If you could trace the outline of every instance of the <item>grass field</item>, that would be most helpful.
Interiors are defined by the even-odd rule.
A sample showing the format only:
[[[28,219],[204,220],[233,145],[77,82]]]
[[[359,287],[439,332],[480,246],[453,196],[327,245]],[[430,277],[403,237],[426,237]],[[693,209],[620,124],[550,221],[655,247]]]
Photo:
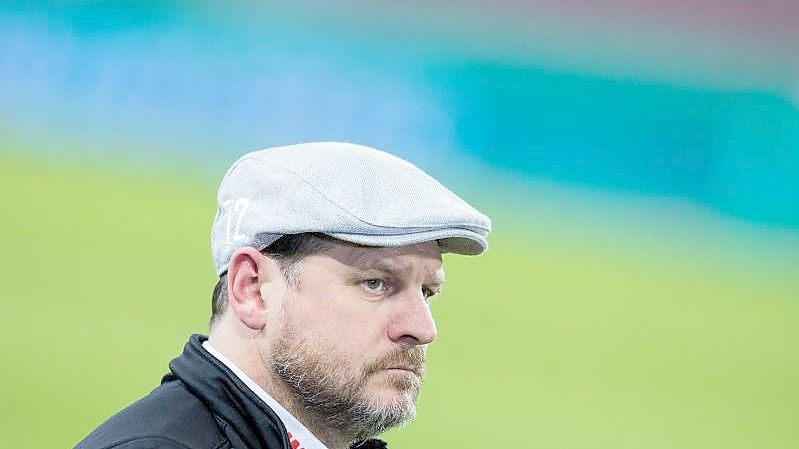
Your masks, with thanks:
[[[447,257],[448,286],[434,306],[440,338],[431,348],[430,368],[416,422],[387,436],[393,448],[670,448],[799,448],[795,419],[799,412],[799,242],[796,233],[730,222],[706,212],[651,206],[647,201],[600,200],[626,206],[596,214],[590,200],[569,202],[566,198],[536,202],[511,221],[497,205],[490,252],[482,258]],[[208,248],[215,184],[191,178],[49,165],[0,154],[0,186],[2,190],[2,308],[5,317],[0,336],[3,364],[0,448],[69,448],[102,420],[156,386],[170,359],[179,353],[189,333],[205,332],[214,277]],[[497,191],[493,200],[499,206],[517,193]]]

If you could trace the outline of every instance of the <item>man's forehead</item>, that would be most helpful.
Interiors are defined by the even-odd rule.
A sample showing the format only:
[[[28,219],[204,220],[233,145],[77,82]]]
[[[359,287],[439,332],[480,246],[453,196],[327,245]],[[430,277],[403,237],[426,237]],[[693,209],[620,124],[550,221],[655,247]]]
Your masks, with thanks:
[[[409,258],[414,257],[426,259],[434,259],[440,261],[442,252],[436,242],[425,242],[412,245],[408,245],[395,247],[376,247],[360,245],[347,244],[343,245],[350,261],[357,263],[365,261],[384,260],[388,263],[398,263],[404,258]]]
[[[340,245],[335,252],[339,261],[354,267],[364,269],[378,269],[398,272],[415,270],[421,262],[427,271],[432,271],[443,283],[442,252],[435,242],[427,242],[418,244],[396,247],[372,247],[357,245]]]

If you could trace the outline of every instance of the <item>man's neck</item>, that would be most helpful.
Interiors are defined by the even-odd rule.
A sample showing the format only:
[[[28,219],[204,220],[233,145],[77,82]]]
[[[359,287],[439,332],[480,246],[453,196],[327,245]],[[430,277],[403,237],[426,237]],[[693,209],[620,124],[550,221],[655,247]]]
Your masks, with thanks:
[[[318,439],[330,449],[347,449],[353,441],[353,436],[343,432],[339,429],[324,425],[324,417],[317,416],[305,408],[301,399],[294,394],[293,389],[272,370],[259,350],[254,341],[248,340],[233,342],[226,338],[221,338],[213,333],[209,337],[209,342],[213,347],[227,358],[249,377],[301,423]]]
[[[323,425],[325,419],[307,410],[301,399],[296,396],[290,386],[275,374],[267,375],[264,368],[260,377],[252,377],[255,381],[299,421],[306,427],[323,443],[330,449],[347,449],[353,441],[351,437],[345,434],[338,429]]]

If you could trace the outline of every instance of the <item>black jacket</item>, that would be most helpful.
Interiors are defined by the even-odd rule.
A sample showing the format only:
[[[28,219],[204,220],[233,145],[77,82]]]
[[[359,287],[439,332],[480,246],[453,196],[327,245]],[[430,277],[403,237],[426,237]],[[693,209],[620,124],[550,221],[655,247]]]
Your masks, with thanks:
[[[77,445],[76,449],[292,449],[284,426],[276,414],[222,363],[202,348],[204,336],[192,335],[180,356],[171,361],[169,374],[164,376],[160,385],[148,395],[108,419]],[[368,440],[354,446],[360,449],[378,449],[388,447],[381,440]]]

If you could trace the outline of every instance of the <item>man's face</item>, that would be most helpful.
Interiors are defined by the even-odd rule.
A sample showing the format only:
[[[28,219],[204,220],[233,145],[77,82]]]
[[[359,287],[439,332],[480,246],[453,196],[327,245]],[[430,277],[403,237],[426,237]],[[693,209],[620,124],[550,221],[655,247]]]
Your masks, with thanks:
[[[366,438],[412,419],[415,414],[415,404],[424,372],[426,347],[437,335],[429,305],[430,297],[440,289],[443,279],[441,252],[434,242],[394,248],[372,248],[338,243],[329,251],[305,257],[299,264],[299,285],[288,288],[270,339],[271,367],[289,386],[305,409],[329,425],[349,430],[359,438]]]

